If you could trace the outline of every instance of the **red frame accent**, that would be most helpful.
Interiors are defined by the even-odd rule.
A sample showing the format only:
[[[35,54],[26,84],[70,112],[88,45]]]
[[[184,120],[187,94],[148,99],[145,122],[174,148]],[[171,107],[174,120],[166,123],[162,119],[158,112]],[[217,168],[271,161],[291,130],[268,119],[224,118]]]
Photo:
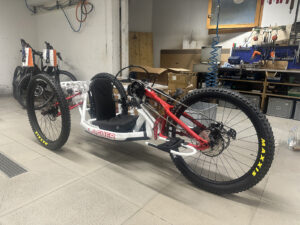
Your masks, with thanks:
[[[171,118],[184,129],[187,133],[198,141],[200,145],[196,146],[192,146],[196,148],[199,150],[204,150],[208,148],[209,148],[209,144],[207,140],[204,139],[197,134],[175,115],[170,110],[174,107],[163,100],[152,90],[145,89],[145,95],[160,104],[164,109],[165,113],[164,118],[167,119],[167,116]],[[183,116],[185,117],[198,126],[205,129],[206,127],[202,124],[200,123],[188,114],[184,112]],[[165,130],[166,124],[166,120],[162,120],[162,126],[161,132],[158,136],[166,137],[163,135]]]
[[[77,96],[81,95],[81,92],[79,92],[75,94],[67,97],[64,99],[69,100]],[[74,105],[70,106],[69,105],[69,110],[71,110],[83,104],[83,102],[80,102]],[[61,112],[58,112],[57,117],[61,116]],[[59,105],[58,101],[57,103],[56,101],[55,106]]]
[[[201,137],[197,134],[175,115],[171,112],[171,109],[175,107],[174,106],[169,104],[163,100],[152,90],[145,89],[145,95],[158,103],[163,107],[165,112],[164,119],[165,120],[157,120],[156,123],[161,123],[161,131],[159,135],[159,136],[163,138],[168,138],[163,134],[165,133],[167,116],[171,118],[178,124],[191,136],[196,139],[199,143],[199,145],[197,145],[189,144],[189,145],[194,147],[198,150],[202,151],[207,149],[208,147],[209,149],[209,142]],[[184,111],[183,116],[188,119],[192,122],[197,126],[201,127],[202,129],[206,129],[206,127],[187,113],[185,112]],[[65,98],[67,99],[65,100],[69,100],[79,95],[81,95],[81,93],[80,92]],[[83,104],[83,102],[79,103],[68,107],[71,110]],[[58,102],[54,105],[56,106],[59,104]],[[60,111],[57,116],[61,115]],[[158,126],[158,124],[155,125]]]

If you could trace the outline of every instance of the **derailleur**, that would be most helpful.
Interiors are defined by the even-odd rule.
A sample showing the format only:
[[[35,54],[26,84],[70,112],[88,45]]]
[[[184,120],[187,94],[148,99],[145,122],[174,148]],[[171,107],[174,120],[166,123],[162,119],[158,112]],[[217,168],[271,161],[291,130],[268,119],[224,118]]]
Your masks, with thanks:
[[[222,123],[212,123],[207,129],[200,132],[200,136],[203,136],[203,138],[209,141],[210,147],[209,149],[203,151],[203,155],[204,154],[208,156],[213,157],[220,155],[225,149],[227,149],[230,144],[231,139],[234,140],[236,139],[236,132],[234,129],[230,128],[228,130],[224,128],[224,124]]]

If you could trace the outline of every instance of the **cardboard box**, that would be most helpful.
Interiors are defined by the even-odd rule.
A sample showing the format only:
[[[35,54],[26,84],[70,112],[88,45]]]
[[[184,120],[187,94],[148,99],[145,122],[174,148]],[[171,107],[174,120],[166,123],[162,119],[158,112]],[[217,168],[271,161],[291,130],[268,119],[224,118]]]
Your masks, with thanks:
[[[155,78],[157,84],[166,85],[168,85],[168,77],[167,72],[168,74],[168,69],[164,68],[155,68],[147,66],[142,66],[149,72],[150,78],[147,75],[145,71],[139,68],[133,68],[131,69],[131,73],[133,73],[136,75],[136,79],[144,80],[148,80],[149,78],[152,82]]]
[[[191,50],[193,49],[185,49],[183,50],[161,50],[161,58],[160,65],[161,67],[170,68],[183,68],[191,70],[193,69],[193,65],[201,62],[201,50],[199,49]]]
[[[199,64],[201,61],[201,49],[174,49],[172,50],[161,50],[161,55],[160,66],[164,68],[183,68],[188,69],[193,72],[193,68],[194,64]],[[230,49],[224,48],[221,51],[221,65],[222,65],[229,60],[228,59],[230,56]]]
[[[197,87],[197,75],[196,77],[194,73],[181,74],[173,73],[169,73],[168,76],[168,84],[169,90],[175,90],[178,88],[186,89],[190,90],[198,88]]]
[[[288,61],[274,61],[274,64],[273,61],[269,60],[267,60],[265,65],[262,67],[267,69],[282,70],[286,70],[288,65]]]
[[[134,72],[136,76],[136,79],[145,80],[150,78],[151,82],[155,80],[153,79],[156,79],[156,84],[167,85],[168,85],[168,73],[170,72],[180,74],[191,74],[191,71],[186,69],[180,68],[167,68],[169,69],[163,68],[154,68],[146,66],[143,67],[149,72],[149,76],[147,75],[145,71],[139,68],[134,68],[130,71],[133,72]]]

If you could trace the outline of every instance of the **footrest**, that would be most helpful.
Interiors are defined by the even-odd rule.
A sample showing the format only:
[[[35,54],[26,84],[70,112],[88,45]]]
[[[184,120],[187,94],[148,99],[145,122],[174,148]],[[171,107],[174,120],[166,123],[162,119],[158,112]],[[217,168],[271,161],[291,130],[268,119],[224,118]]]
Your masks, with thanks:
[[[184,140],[179,138],[173,138],[168,141],[162,144],[158,145],[148,144],[151,146],[159,149],[166,152],[171,152],[169,151],[174,150],[178,148],[179,147],[181,147],[184,142]]]

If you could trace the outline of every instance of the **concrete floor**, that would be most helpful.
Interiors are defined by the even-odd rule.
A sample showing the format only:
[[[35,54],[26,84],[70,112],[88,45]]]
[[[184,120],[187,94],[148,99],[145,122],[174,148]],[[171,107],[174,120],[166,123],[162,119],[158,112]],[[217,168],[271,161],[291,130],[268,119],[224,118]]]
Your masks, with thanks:
[[[259,184],[250,190],[234,195],[219,196],[197,189],[181,176],[171,161],[168,154],[146,147],[140,143],[114,143],[97,139],[84,133],[78,125],[78,114],[74,112],[70,139],[61,151],[55,152],[44,149],[36,140],[30,128],[25,111],[10,97],[0,97],[0,152],[24,167],[28,172],[10,179],[0,172],[0,225],[7,225],[102,225],[115,224],[138,225],[163,225],[172,224],[189,225],[194,224],[251,225],[300,224],[300,152],[293,152],[288,149],[285,144],[289,129],[300,124],[295,121],[269,117],[278,143],[275,159],[270,172]]]

